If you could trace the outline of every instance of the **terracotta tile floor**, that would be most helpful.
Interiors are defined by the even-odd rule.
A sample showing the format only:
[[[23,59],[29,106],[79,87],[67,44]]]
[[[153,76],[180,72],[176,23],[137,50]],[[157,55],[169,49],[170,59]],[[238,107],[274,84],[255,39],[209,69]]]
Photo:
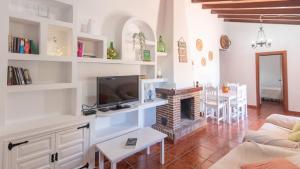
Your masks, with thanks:
[[[280,105],[273,103],[265,103],[260,111],[260,115],[257,115],[257,110],[253,109],[248,109],[249,119],[239,123],[235,122],[232,125],[224,124],[217,125],[214,121],[209,121],[208,124],[207,129],[195,133],[185,138],[173,145],[170,142],[166,141],[165,150],[165,159],[166,163],[162,166],[159,161],[160,156],[159,152],[161,146],[157,145],[151,146],[151,154],[147,156],[145,151],[136,154],[118,163],[117,168],[120,169],[206,169],[226,154],[235,147],[241,143],[246,130],[249,129],[257,130],[264,122],[266,117],[274,113],[280,114],[283,113],[282,107]],[[110,167],[109,161],[105,163],[105,168],[109,169]]]

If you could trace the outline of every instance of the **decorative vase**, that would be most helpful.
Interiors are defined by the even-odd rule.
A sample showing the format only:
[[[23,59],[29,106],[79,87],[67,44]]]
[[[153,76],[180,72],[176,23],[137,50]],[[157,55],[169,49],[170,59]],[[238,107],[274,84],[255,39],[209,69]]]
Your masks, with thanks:
[[[117,59],[118,55],[118,53],[116,49],[114,47],[113,42],[110,42],[110,46],[107,50],[107,58],[110,59]]]
[[[222,88],[223,93],[228,93],[230,89],[228,86],[224,85]]]
[[[160,36],[159,39],[157,47],[157,51],[160,52],[166,52],[166,46],[164,41],[163,40],[162,36]]]
[[[97,34],[97,32],[96,21],[93,19],[89,19],[88,22],[87,26],[87,30],[89,34]]]

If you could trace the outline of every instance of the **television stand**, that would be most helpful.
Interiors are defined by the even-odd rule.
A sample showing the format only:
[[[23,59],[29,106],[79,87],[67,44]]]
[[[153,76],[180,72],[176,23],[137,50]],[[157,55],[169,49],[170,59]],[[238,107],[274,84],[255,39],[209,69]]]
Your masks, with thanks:
[[[113,111],[120,110],[130,108],[132,107],[129,105],[122,105],[118,104],[118,105],[108,108]]]

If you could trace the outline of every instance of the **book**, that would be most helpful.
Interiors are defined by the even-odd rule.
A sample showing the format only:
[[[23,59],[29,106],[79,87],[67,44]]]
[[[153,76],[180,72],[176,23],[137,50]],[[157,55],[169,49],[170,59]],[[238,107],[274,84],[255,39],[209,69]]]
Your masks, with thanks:
[[[30,54],[30,43],[29,39],[24,39],[24,53],[26,54]]]
[[[18,76],[17,69],[16,67],[13,67],[13,77],[14,81],[13,85],[19,85],[20,84]]]
[[[125,148],[135,148],[137,143],[137,138],[128,138],[125,145]]]
[[[14,84],[14,82],[13,77],[14,79],[13,74],[13,67],[12,66],[8,66],[7,75],[7,85],[10,86]]]
[[[32,81],[29,70],[27,69],[23,69],[23,72],[26,84],[32,84]]]
[[[20,39],[19,44],[19,53],[24,54],[25,52],[25,40],[22,38],[18,38]]]
[[[21,39],[17,37],[16,38],[16,53],[20,53],[20,45]]]
[[[35,44],[33,40],[29,40],[30,42],[29,41],[30,45],[30,54],[39,54],[39,50],[37,45]]]
[[[21,85],[25,85],[25,81],[23,75],[22,68],[16,68],[18,69],[18,73],[20,82]]]
[[[8,38],[8,51],[11,52],[12,52],[12,44],[13,46],[12,42],[13,44],[13,39],[12,35],[9,35]]]
[[[18,41],[16,37],[13,37],[13,46],[12,51],[13,53],[17,53],[17,41]]]

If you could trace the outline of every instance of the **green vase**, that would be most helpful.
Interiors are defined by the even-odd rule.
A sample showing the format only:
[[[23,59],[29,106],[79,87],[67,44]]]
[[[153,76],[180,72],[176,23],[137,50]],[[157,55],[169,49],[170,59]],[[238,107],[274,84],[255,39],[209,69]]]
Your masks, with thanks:
[[[166,46],[164,41],[163,40],[162,36],[160,36],[159,39],[157,47],[157,51],[160,52],[166,52]]]
[[[113,42],[110,42],[110,46],[107,50],[107,58],[110,59],[117,59],[118,57],[118,53],[116,49],[114,47]]]

